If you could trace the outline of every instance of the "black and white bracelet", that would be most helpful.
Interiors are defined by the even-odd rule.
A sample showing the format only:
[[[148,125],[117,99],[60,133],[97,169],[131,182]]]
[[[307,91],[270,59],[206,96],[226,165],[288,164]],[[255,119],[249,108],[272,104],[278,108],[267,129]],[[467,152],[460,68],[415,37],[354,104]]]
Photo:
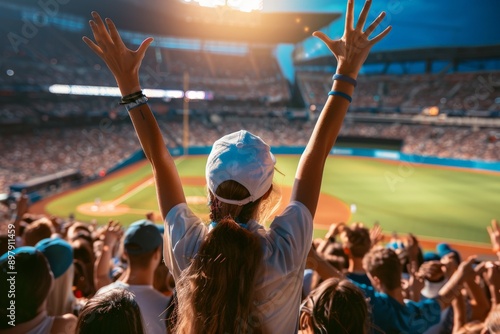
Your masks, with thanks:
[[[124,105],[128,112],[129,112],[133,109],[142,105],[147,104],[148,98],[144,95],[142,95],[142,96],[131,102],[129,102],[125,104]]]

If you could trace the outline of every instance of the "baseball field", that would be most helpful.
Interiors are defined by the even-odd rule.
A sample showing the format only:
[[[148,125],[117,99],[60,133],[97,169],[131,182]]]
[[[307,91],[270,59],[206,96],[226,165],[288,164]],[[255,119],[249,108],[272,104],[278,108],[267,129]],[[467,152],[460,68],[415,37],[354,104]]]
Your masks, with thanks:
[[[500,218],[500,173],[452,168],[376,159],[334,156],[329,158],[325,167],[322,192],[315,220],[315,236],[323,236],[329,224],[340,221],[349,222],[361,221],[370,227],[377,220],[387,234],[396,231],[401,234],[414,233],[424,240],[437,242],[446,241],[457,244],[474,246],[487,252],[489,240],[486,228],[492,218]],[[38,203],[37,207],[48,213],[65,217],[72,212],[78,220],[89,221],[94,220],[101,225],[111,219],[115,219],[126,225],[144,217],[146,212],[156,212],[157,223],[161,223],[150,165],[146,162],[142,162],[109,175],[89,185]],[[196,213],[207,218],[206,194],[204,176],[206,157],[202,156],[181,157],[176,160],[189,204]],[[299,156],[277,156],[277,168],[280,172],[275,174],[275,182],[281,189],[283,200],[282,206],[288,202]]]

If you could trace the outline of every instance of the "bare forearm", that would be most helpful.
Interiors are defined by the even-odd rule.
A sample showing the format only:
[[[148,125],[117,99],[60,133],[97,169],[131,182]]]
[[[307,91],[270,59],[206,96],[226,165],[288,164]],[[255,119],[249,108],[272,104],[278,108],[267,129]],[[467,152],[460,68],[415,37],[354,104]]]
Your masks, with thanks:
[[[454,333],[458,332],[460,328],[465,325],[466,321],[466,306],[464,298],[461,296],[459,296],[453,300],[451,304],[452,305],[454,317],[453,332]]]
[[[310,211],[314,217],[320,190],[325,162],[336,140],[339,133],[345,116],[349,106],[349,102],[344,97],[338,96],[329,96],[319,118],[306,148],[300,160],[296,175],[296,182],[294,186],[293,198],[303,203]],[[334,82],[332,90],[340,91],[351,96],[355,88],[351,84],[337,80]]]
[[[472,309],[472,313],[471,320],[476,320],[483,321],[486,317],[490,309],[490,302],[487,297],[484,291],[476,282],[472,281],[468,281],[464,283],[466,287],[471,300]]]
[[[109,276],[112,248],[111,246],[105,244],[98,259],[96,260],[95,273],[95,284],[96,290],[111,283],[111,280]]]
[[[147,159],[154,165],[155,163],[155,159],[164,154],[168,154],[168,150],[166,149],[160,129],[156,120],[148,104],[144,104],[130,110],[129,113],[131,119],[138,138]]]
[[[450,279],[440,290],[438,294],[438,301],[442,309],[444,309],[451,305],[451,303],[460,293],[460,289],[462,286],[461,282],[462,278],[455,273]]]
[[[343,277],[343,274],[328,262],[327,260],[323,259],[318,259],[318,260],[311,269],[315,270],[322,279],[324,280],[332,277],[339,278]]]
[[[145,104],[130,110],[130,116],[141,145],[146,157],[150,162],[152,166],[155,179],[159,206],[163,219],[171,208],[176,205],[185,201],[184,193],[178,172],[174,161],[164,143],[159,126],[149,106]]]
[[[500,303],[500,286],[495,286],[497,285],[493,284],[489,286],[489,288],[491,296],[491,306],[492,308],[496,306],[496,305]]]

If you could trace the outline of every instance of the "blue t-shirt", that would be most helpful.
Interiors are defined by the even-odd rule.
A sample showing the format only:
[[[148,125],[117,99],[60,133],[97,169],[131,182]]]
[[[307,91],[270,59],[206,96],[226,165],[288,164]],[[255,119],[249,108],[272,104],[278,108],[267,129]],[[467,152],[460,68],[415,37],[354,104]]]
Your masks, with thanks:
[[[366,273],[361,274],[357,273],[351,273],[347,272],[345,275],[348,279],[359,284],[363,284],[367,286],[372,286],[371,282]]]
[[[430,327],[440,321],[441,309],[439,304],[436,299],[430,299],[418,302],[410,301],[405,301],[405,305],[400,304],[397,300],[384,293],[376,291],[371,287],[361,284],[354,283],[363,290],[371,305],[372,319],[373,324],[387,334],[417,334],[424,333]]]

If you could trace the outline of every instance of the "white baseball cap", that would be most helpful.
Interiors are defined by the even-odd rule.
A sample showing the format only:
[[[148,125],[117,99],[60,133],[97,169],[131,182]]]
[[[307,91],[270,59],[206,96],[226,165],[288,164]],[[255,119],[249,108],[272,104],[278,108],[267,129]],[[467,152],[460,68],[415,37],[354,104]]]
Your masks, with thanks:
[[[206,179],[208,188],[220,201],[228,204],[243,205],[261,198],[271,187],[274,173],[274,166],[276,161],[274,155],[270,152],[270,148],[260,137],[256,136],[245,130],[240,131],[229,134],[216,141],[213,146],[207,161],[206,170]],[[217,195],[216,191],[219,185],[228,180],[236,181],[245,187],[251,195],[243,200],[235,200],[223,198]]]

